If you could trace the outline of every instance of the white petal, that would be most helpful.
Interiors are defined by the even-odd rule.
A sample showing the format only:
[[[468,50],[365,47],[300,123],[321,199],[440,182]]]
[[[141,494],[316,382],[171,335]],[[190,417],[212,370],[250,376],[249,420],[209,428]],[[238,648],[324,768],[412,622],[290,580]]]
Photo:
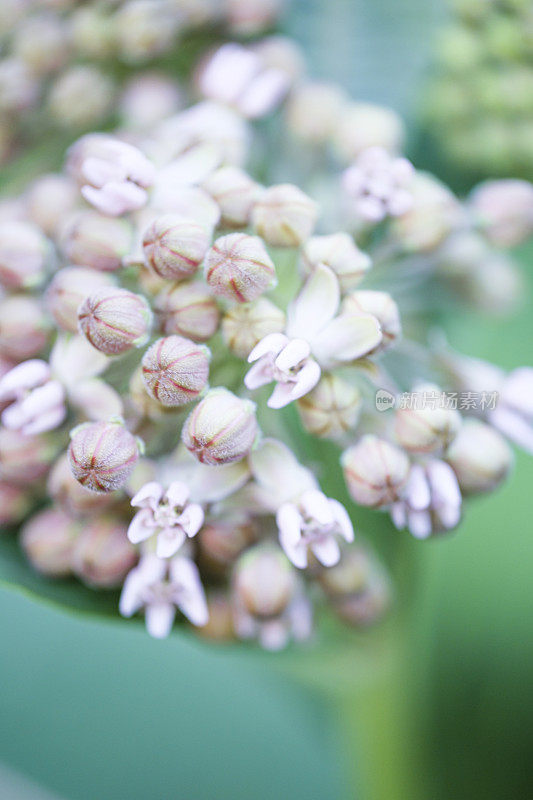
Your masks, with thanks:
[[[30,359],[14,367],[5,374],[0,380],[0,402],[15,397],[20,393],[44,383],[47,381],[50,375],[50,368],[46,361],[39,359]]]
[[[33,435],[56,429],[64,420],[66,416],[66,408],[64,405],[60,405],[46,413],[38,416],[33,420],[22,427],[21,432],[25,435]]]
[[[338,525],[342,536],[348,542],[352,542],[354,539],[354,532],[351,520],[344,506],[337,500],[330,498],[329,503],[330,507],[332,510],[334,518]]]
[[[309,638],[312,632],[312,623],[313,619],[312,612],[312,605],[307,596],[303,592],[295,597],[288,609],[288,613],[294,638],[299,641],[301,641]]]
[[[303,339],[296,338],[289,341],[285,347],[281,351],[275,359],[275,364],[277,368],[284,371],[289,370],[295,367],[310,355],[310,347],[308,342]]]
[[[177,586],[176,602],[183,614],[196,626],[202,626],[207,624],[209,617],[207,605],[203,588],[196,565],[189,559],[175,558],[170,565],[171,578]]]
[[[202,526],[204,521],[204,512],[201,506],[197,504],[188,504],[178,520],[179,525],[182,527],[188,537],[194,537],[198,532]]]
[[[491,412],[489,418],[490,423],[517,445],[529,453],[533,455],[533,426],[512,410],[500,407]]]
[[[408,514],[408,526],[411,533],[415,538],[422,539],[428,538],[432,531],[432,525],[430,511],[413,511]]]
[[[340,548],[337,541],[333,536],[329,536],[320,541],[311,543],[311,549],[318,560],[326,567],[330,567],[336,564],[340,559]]]
[[[259,632],[259,639],[261,646],[265,649],[272,651],[277,651],[283,649],[286,645],[288,641],[289,635],[286,627],[281,620],[271,620],[260,625]]]
[[[353,361],[371,352],[382,340],[381,328],[376,318],[369,314],[344,314],[331,321],[311,343],[313,353],[323,366],[330,366],[337,363]]]
[[[459,523],[461,519],[461,506],[447,505],[439,508],[436,512],[439,520],[444,528],[448,530],[456,527]]]
[[[175,607],[169,603],[159,602],[157,603],[152,603],[146,607],[145,614],[146,627],[148,632],[153,638],[162,639],[168,637],[172,628],[175,616]]]
[[[174,508],[184,508],[190,495],[190,490],[186,483],[179,481],[173,481],[169,486],[164,496],[169,505]]]
[[[135,514],[135,515],[129,525],[127,534],[130,541],[134,544],[136,544],[149,538],[154,534],[156,529],[154,524],[151,509],[144,508]]]
[[[426,509],[430,506],[431,500],[431,496],[429,484],[424,468],[418,464],[414,464],[411,468],[406,486],[404,491],[404,495],[411,509],[418,511]]]
[[[397,502],[392,505],[390,509],[390,513],[392,521],[395,526],[399,531],[405,528],[407,524],[406,508],[404,502]]]
[[[305,515],[315,519],[320,523],[324,525],[329,525],[334,521],[333,512],[328,499],[320,490],[313,489],[303,493],[300,499],[299,504]]]
[[[164,493],[162,485],[154,480],[143,485],[139,491],[134,496],[131,501],[131,505],[134,507],[147,508],[154,510],[163,497]]]
[[[257,361],[252,366],[246,374],[244,378],[244,383],[247,388],[252,391],[262,386],[272,382],[273,378],[273,367],[271,361],[270,356],[264,356]]]
[[[298,373],[296,382],[278,383],[267,403],[270,408],[278,409],[283,407],[305,395],[317,384],[320,378],[321,372],[320,366],[314,360],[309,359]]]
[[[282,349],[286,346],[289,340],[283,333],[271,333],[261,339],[254,348],[253,348],[248,357],[248,362],[251,363],[268,354],[278,355]]]
[[[295,505],[291,503],[284,503],[278,510],[276,514],[276,520],[279,531],[279,540],[282,547],[290,561],[298,568],[305,568],[307,565],[307,548],[301,537],[301,529],[302,519]]]
[[[69,387],[69,401],[80,409],[85,416],[91,420],[107,420],[113,416],[121,416],[123,412],[123,405],[119,393],[103,380],[96,378],[91,378],[79,382]]]
[[[108,357],[94,348],[84,336],[79,335],[73,336],[63,335],[58,337],[50,355],[50,365],[53,373],[67,388],[82,380],[98,375],[106,369],[109,364]]]
[[[171,528],[169,527],[162,530],[157,537],[156,554],[158,558],[163,559],[170,558],[175,555],[183,544],[186,538],[186,534],[182,528],[176,526]]]
[[[323,265],[319,265],[307,280],[296,299],[290,304],[287,314],[287,333],[290,338],[301,337],[311,341],[333,318],[337,312],[340,300],[340,292],[337,278],[331,269]]]
[[[264,71],[256,77],[246,91],[240,98],[238,106],[243,115],[250,119],[255,119],[267,114],[279,104],[288,91],[289,85],[289,79],[288,74],[279,69],[271,68]]]
[[[141,591],[145,584],[139,579],[139,572],[136,567],[126,577],[121,594],[119,604],[119,611],[122,616],[129,617],[141,608],[142,604],[142,596]]]
[[[182,444],[178,449],[174,458],[169,459],[161,465],[161,476],[165,476],[168,481],[180,480],[187,484],[190,490],[191,499],[195,502],[203,504],[217,502],[240,489],[250,477],[250,469],[247,459],[235,463],[216,466],[201,464]]]
[[[460,490],[456,475],[450,465],[442,461],[434,459],[430,461],[426,467],[432,495],[432,503],[438,508],[441,506],[453,506],[460,507],[462,499]]]
[[[284,501],[299,497],[301,493],[310,488],[316,488],[316,479],[311,471],[299,464],[291,450],[278,440],[266,438],[262,441],[256,449],[252,451],[249,457],[250,466],[255,479],[264,490],[265,499],[269,498],[271,503],[270,507],[274,510],[280,506]]]

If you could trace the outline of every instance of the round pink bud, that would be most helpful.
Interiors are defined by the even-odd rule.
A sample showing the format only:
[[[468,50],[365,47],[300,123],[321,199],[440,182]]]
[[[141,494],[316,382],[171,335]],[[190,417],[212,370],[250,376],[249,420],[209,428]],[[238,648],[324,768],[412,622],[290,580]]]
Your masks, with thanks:
[[[289,184],[281,184],[265,190],[255,205],[252,215],[252,223],[257,233],[270,245],[282,247],[298,247],[312,234],[318,215],[318,209],[316,203],[296,186]]]
[[[117,490],[126,483],[134,469],[139,457],[139,440],[119,422],[95,422],[79,425],[71,431],[71,440],[68,451],[69,462],[72,473],[82,486],[94,492],[109,492]]]
[[[373,435],[364,435],[357,444],[349,448],[342,454],[341,461],[347,486],[352,497],[358,504],[377,508],[389,505],[397,500],[407,480],[409,472],[409,459],[403,451],[388,442]]]
[[[0,224],[0,282],[5,288],[12,289],[30,288],[39,284],[43,280],[50,252],[49,243],[40,230],[31,223],[14,221]]]
[[[55,236],[64,220],[71,212],[77,200],[77,191],[75,183],[68,177],[60,174],[49,174],[41,177],[32,183],[26,196],[27,213],[33,222],[37,225],[49,236]]]
[[[209,391],[204,398],[193,410],[185,422],[182,432],[182,439],[185,445],[200,462],[213,465],[229,463],[241,460],[250,452],[258,434],[258,428],[255,412],[255,403],[239,398],[225,388],[219,387]]]
[[[233,583],[233,590],[237,603],[245,609],[248,614],[260,619],[267,619],[279,616],[286,608],[294,596],[296,588],[296,580],[294,571],[285,555],[280,549],[266,545],[258,545],[242,555],[236,566]]]
[[[206,281],[215,294],[243,303],[251,301],[276,284],[276,276],[274,264],[260,238],[242,233],[232,233],[217,239],[207,254],[204,263],[204,270]]]
[[[7,526],[15,524],[21,521],[26,515],[31,508],[32,500],[25,488],[0,481],[0,526]]]
[[[152,319],[152,313],[146,300],[141,296],[121,288],[110,287],[101,289],[85,299],[78,309],[79,330],[96,349],[108,355],[119,355],[134,347],[139,347],[145,344],[149,337]]]
[[[0,355],[19,361],[35,356],[43,350],[47,343],[50,331],[50,324],[43,311],[40,301],[34,297],[19,295],[11,295],[0,301]]]
[[[126,575],[135,565],[138,559],[136,548],[129,542],[127,535],[127,525],[116,519],[105,517],[99,517],[84,526],[74,545],[72,556],[72,568],[75,574],[90,586],[106,588],[113,588],[121,585]]]
[[[52,439],[42,434],[34,435],[24,435],[18,431],[0,427],[0,479],[10,483],[26,485],[41,478],[46,474],[57,451]]]
[[[158,340],[147,350],[142,359],[142,371],[144,383],[149,396],[166,406],[181,406],[197,398],[206,387],[209,374],[209,349],[180,336],[172,335]]]
[[[160,276],[169,280],[181,280],[192,276],[197,270],[209,246],[209,235],[206,228],[193,220],[175,215],[165,215],[155,220],[145,233],[143,239],[143,247],[146,260],[150,267]]]
[[[260,186],[245,172],[238,167],[230,166],[224,166],[211,173],[203,183],[203,187],[219,206],[221,213],[221,222],[228,227],[246,227],[249,222],[253,206],[262,191]]]
[[[222,335],[226,344],[231,351],[240,358],[246,358],[259,341],[269,334],[283,332],[286,320],[284,312],[268,299],[262,297],[252,303],[236,305],[229,309],[224,316],[222,323]]]
[[[71,563],[74,544],[81,530],[81,524],[59,509],[52,508],[41,512],[32,517],[22,529],[21,538],[21,544],[29,561],[36,570],[51,577],[62,577],[71,574]]]
[[[341,312],[348,314],[370,314],[378,320],[382,333],[382,340],[373,351],[382,350],[391,345],[401,334],[401,322],[399,310],[397,304],[387,292],[368,290],[358,290],[346,296],[342,305]]]
[[[86,266],[103,271],[113,271],[118,269],[122,266],[123,260],[130,250],[132,242],[132,231],[130,226],[125,220],[104,216],[94,211],[84,211],[74,216],[67,224],[62,232],[61,243],[64,256],[74,264]]]
[[[46,305],[57,323],[62,329],[74,333],[78,332],[78,308],[85,299],[100,288],[113,285],[111,277],[104,273],[98,272],[90,268],[73,266],[64,268],[57,272],[48,287],[46,294]]]
[[[169,335],[178,334],[197,342],[204,342],[213,336],[218,329],[220,314],[217,304],[208,288],[201,283],[195,281],[178,283],[165,287],[156,297],[154,306],[164,333]]]
[[[49,474],[47,484],[47,491],[50,497],[64,510],[74,516],[88,516],[109,506],[116,499],[112,495],[97,494],[83,487],[74,477],[70,468],[68,454],[64,452],[54,464]]]

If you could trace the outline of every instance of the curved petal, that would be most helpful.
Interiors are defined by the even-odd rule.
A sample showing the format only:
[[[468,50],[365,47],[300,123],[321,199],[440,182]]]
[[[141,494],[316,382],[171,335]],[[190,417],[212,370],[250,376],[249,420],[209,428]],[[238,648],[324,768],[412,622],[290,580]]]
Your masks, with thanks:
[[[181,481],[172,481],[164,495],[165,499],[171,507],[180,509],[184,508],[190,495],[190,491],[187,484]]]
[[[208,623],[209,615],[204,592],[197,567],[190,559],[182,558],[175,558],[170,565],[171,580],[176,584],[176,603],[184,615],[196,626],[202,626]]]
[[[52,430],[60,426],[66,416],[66,408],[64,405],[60,405],[44,414],[40,415],[30,422],[22,427],[21,432],[25,435],[33,435]]]
[[[202,526],[204,521],[204,512],[201,505],[192,503],[187,505],[178,520],[178,524],[182,527],[184,531],[189,538],[194,537],[198,532]]]
[[[50,368],[47,362],[41,359],[30,359],[19,364],[4,374],[0,380],[0,402],[13,398],[27,390],[35,387],[46,382],[50,375]]]
[[[291,503],[285,503],[278,510],[276,514],[276,520],[279,531],[279,541],[284,551],[291,562],[297,567],[301,569],[305,568],[308,562],[307,555],[307,548],[305,543],[302,539],[301,530],[302,519],[295,505]]]
[[[305,339],[297,338],[289,341],[285,347],[281,351],[275,359],[275,364],[278,369],[283,370],[289,370],[295,367],[310,355],[310,345]]]
[[[271,651],[278,651],[284,648],[288,644],[289,634],[282,620],[277,619],[275,620],[270,620],[261,624],[259,628],[259,642],[264,649]]]
[[[135,515],[129,525],[127,533],[128,538],[133,544],[137,544],[151,537],[155,532],[156,528],[154,524],[151,509],[144,508],[135,514]]]
[[[331,321],[311,343],[313,353],[322,366],[329,366],[340,363],[353,361],[360,358],[373,350],[382,340],[381,328],[377,319],[369,314],[344,314]]]
[[[175,607],[170,603],[159,602],[153,603],[146,607],[145,614],[146,627],[148,632],[153,638],[162,639],[168,637],[172,628],[175,616]]]
[[[175,526],[173,527],[168,527],[160,531],[157,537],[156,552],[156,556],[161,559],[170,558],[176,554],[183,544],[186,538],[185,532],[181,527]]]
[[[281,333],[271,333],[262,338],[251,351],[247,359],[249,363],[251,363],[268,354],[278,355],[284,347],[288,344],[289,340],[287,336]]]
[[[406,486],[404,490],[404,495],[411,509],[418,511],[426,509],[430,506],[431,500],[431,494],[429,485],[424,468],[418,464],[414,464],[411,468]]]
[[[158,504],[161,500],[163,496],[163,488],[159,482],[151,481],[142,486],[140,490],[135,494],[131,501],[131,505],[135,507],[155,509]]]
[[[314,271],[308,279],[297,297],[289,306],[287,314],[287,333],[290,338],[295,338],[299,337],[311,340],[331,321],[337,312],[340,300],[340,291],[337,278],[331,269],[321,264]]]
[[[304,396],[318,383],[321,373],[321,369],[318,363],[309,358],[297,374],[297,378],[295,382],[281,382],[277,384],[272,394],[267,403],[270,408],[279,409]]]
[[[273,381],[273,373],[271,359],[267,356],[261,358],[253,364],[244,377],[244,383],[247,388],[252,391]]]
[[[340,533],[347,542],[352,542],[354,539],[354,532],[351,520],[344,506],[337,500],[330,498],[329,503],[331,509],[335,520],[339,528]]]
[[[326,567],[330,567],[338,563],[341,554],[339,544],[333,536],[328,536],[320,541],[312,542],[310,546],[317,559]]]
[[[330,525],[333,521],[333,514],[327,497],[319,489],[312,489],[303,493],[299,501],[300,506],[305,515],[313,518],[323,525]]]
[[[411,533],[415,538],[422,539],[426,539],[431,535],[432,529],[432,524],[430,512],[426,510],[422,511],[413,511],[408,514],[408,527]]]
[[[269,508],[277,509],[283,502],[297,497],[306,490],[317,486],[316,480],[312,472],[300,464],[290,449],[278,440],[266,438],[262,441],[257,448],[250,453],[249,460],[252,474],[270,500]]]

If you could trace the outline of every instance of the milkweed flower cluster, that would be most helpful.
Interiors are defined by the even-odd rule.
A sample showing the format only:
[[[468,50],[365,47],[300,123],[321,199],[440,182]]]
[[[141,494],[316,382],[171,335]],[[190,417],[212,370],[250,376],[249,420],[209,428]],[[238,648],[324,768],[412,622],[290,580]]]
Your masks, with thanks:
[[[393,526],[422,540],[457,527],[464,512],[463,496],[495,490],[512,468],[512,454],[505,438],[531,445],[531,370],[524,368],[507,375],[489,365],[472,367],[461,356],[437,345],[426,348],[402,337],[403,306],[424,296],[420,288],[442,276],[445,258],[461,272],[462,246],[452,253],[456,238],[475,239],[487,248],[510,246],[530,234],[527,190],[509,207],[504,183],[479,187],[466,204],[401,156],[402,123],[387,109],[352,102],[340,92],[304,79],[292,48],[276,39],[249,46],[225,45],[200,64],[195,80],[206,98],[157,124],[145,135],[86,134],[67,153],[64,173],[37,180],[23,195],[1,205],[0,248],[0,493],[4,525],[22,525],[21,544],[33,568],[51,577],[74,575],[92,587],[121,588],[118,610],[126,618],[143,612],[150,634],[167,637],[179,613],[205,637],[255,639],[271,650],[312,635],[315,600],[321,597],[342,620],[357,627],[373,623],[387,610],[393,590],[385,569],[362,538],[357,509],[363,506],[389,514]],[[274,112],[286,121],[288,134],[329,150],[335,162],[328,178],[337,198],[345,181],[357,201],[331,209],[327,196],[314,198],[303,181],[264,185],[246,169],[255,117]],[[343,503],[316,461],[304,455],[325,439],[336,454],[335,468],[351,499]],[[325,93],[339,118],[338,127],[315,123],[306,131],[301,108]],[[458,403],[475,393],[499,395],[500,402]],[[35,503],[47,499],[46,507],[31,515]],[[236,84],[226,80],[241,65]]]

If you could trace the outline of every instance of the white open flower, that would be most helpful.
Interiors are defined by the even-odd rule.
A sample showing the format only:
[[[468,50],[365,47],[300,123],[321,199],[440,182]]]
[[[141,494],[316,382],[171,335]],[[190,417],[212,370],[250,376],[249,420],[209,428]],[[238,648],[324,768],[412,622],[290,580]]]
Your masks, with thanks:
[[[460,523],[462,499],[457,478],[452,468],[444,461],[437,459],[432,459],[423,464],[417,463],[412,466],[402,499],[393,505],[391,509],[392,520],[398,529],[408,528],[414,537],[421,539],[427,538],[433,533],[441,532],[455,528]]]
[[[166,492],[160,483],[153,481],[144,485],[133,497],[131,505],[140,509],[135,515],[128,528],[128,538],[135,544],[156,536],[156,555],[160,558],[170,558],[179,550],[187,538],[192,538],[199,532],[204,520],[204,512],[199,504],[188,502],[190,493],[188,486],[184,483],[177,481],[171,483]]]
[[[305,491],[296,503],[284,503],[278,510],[276,516],[280,542],[287,556],[296,567],[305,568],[308,563],[308,551],[311,550],[315,557],[325,566],[332,566],[340,560],[340,549],[337,539],[339,535],[348,542],[353,541],[354,533],[350,518],[341,503],[334,499],[328,498],[318,489]]]
[[[270,334],[263,338],[250,353],[247,361],[254,364],[245,377],[245,385],[252,390],[275,380],[277,384],[268,402],[270,408],[280,408],[305,395],[318,383],[322,370],[352,362],[366,355],[378,345],[382,337],[381,328],[375,317],[369,314],[342,314],[337,316],[340,300],[340,291],[338,281],[333,271],[321,264],[307,280],[299,294],[288,308],[286,332]]]
[[[45,361],[38,359],[31,359],[16,366],[5,374],[0,381],[0,402],[11,401],[0,417],[5,428],[19,431],[26,435],[38,434],[59,427],[66,417],[65,390],[59,381],[53,379],[49,365]]]
[[[209,616],[205,595],[197,567],[192,560],[182,557],[176,557],[169,561],[163,560],[151,553],[143,557],[137,566],[127,575],[120,599],[119,610],[122,616],[129,617],[144,607],[146,624],[149,634],[155,638],[166,638],[171,631],[177,608],[196,626],[206,625]]]

